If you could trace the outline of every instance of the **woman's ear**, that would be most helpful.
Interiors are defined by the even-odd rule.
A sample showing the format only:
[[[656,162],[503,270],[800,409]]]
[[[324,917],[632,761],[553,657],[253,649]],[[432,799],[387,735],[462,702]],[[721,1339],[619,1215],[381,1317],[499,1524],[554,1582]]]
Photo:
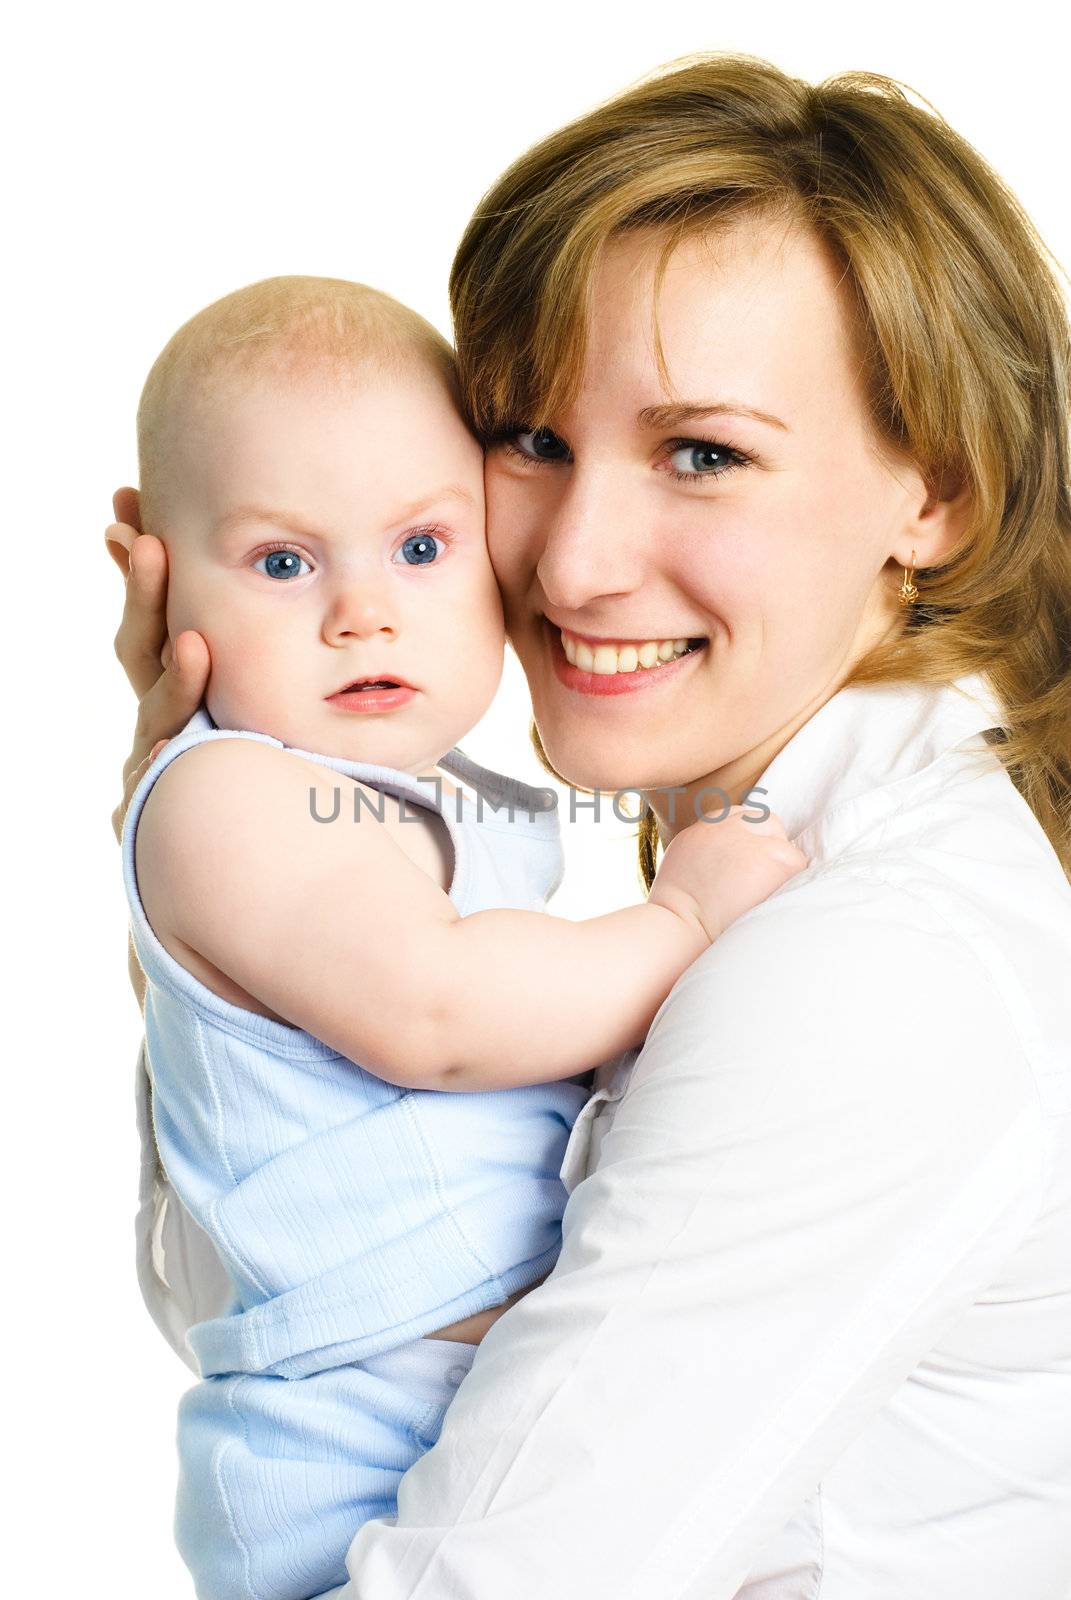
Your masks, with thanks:
[[[964,473],[947,467],[927,482],[925,497],[904,535],[906,544],[917,551],[916,567],[935,567],[947,561],[968,530],[973,509],[974,499],[969,481]]]

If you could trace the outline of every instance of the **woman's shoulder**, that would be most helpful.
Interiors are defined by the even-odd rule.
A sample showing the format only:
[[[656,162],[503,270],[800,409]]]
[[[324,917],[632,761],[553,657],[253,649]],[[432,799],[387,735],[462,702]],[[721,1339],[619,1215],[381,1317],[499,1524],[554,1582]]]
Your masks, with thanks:
[[[951,751],[927,769],[893,785],[855,818],[850,807],[819,823],[795,840],[813,862],[769,904],[774,916],[764,917],[762,906],[747,915],[761,918],[760,940],[776,940],[785,930],[783,909],[803,925],[810,921],[819,950],[843,929],[849,942],[858,940],[859,964],[866,968],[882,946],[899,947],[917,970],[926,949],[958,948],[969,956],[959,976],[969,986],[970,975],[997,989],[1025,1029],[1024,1001],[1010,998],[1026,991],[1027,1003],[1045,1009],[1053,992],[1062,995],[1071,958],[1071,885],[1049,838],[993,751],[963,748]]]
[[[929,784],[889,817],[878,834],[831,866],[828,892],[835,892],[837,880],[911,941],[916,966],[923,950],[955,947],[968,955],[961,981],[971,975],[984,986],[988,1004],[1007,1018],[1042,1079],[1043,1099],[1051,1093],[1054,1078],[1062,1078],[1066,1095],[1071,1072],[1064,1042],[1071,1036],[1071,884],[1048,835],[1000,762],[957,751],[929,775]],[[943,972],[939,966],[932,977],[938,996]]]
[[[1050,881],[1035,903],[1015,891],[1015,866],[980,858],[994,884],[979,893],[979,872],[962,864],[954,870],[955,836],[939,840],[915,829],[813,864],[735,922],[683,975],[663,1005],[684,1048],[753,1062],[756,1069],[780,1074],[790,1062],[816,1093],[887,1096],[915,1095],[920,1112],[951,1125],[967,1103],[982,1097],[1011,1117],[1029,1106],[1057,1116],[1071,1105],[1071,1068],[1065,1046],[1071,1035],[1071,897]],[[961,836],[959,851],[973,865],[975,844]]]
[[[1010,1013],[977,953],[926,906],[886,884],[866,883],[843,871],[805,872],[729,927],[683,974],[657,1013],[630,1082],[633,1094],[655,1073],[693,1084],[698,1116],[720,1124],[729,1140],[782,1140],[786,1176],[801,1159],[829,1163],[831,1184],[847,1138],[871,1148],[877,1163],[886,1147],[915,1148],[920,1170],[943,1160],[978,1160],[1014,1125],[1023,1148],[1037,1154],[1045,1138],[1038,1114],[1037,1076],[1041,1066],[1035,1035]],[[801,1140],[814,1147],[806,1157]]]

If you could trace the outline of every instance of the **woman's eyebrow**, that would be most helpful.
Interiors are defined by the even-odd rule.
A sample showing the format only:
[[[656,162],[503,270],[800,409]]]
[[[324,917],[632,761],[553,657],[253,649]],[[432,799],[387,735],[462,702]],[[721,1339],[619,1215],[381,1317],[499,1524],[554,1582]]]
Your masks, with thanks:
[[[690,402],[644,408],[637,415],[637,421],[640,427],[646,429],[657,429],[673,427],[708,416],[720,414],[731,414],[747,416],[787,432],[792,430],[783,420],[763,411],[734,401],[726,401]]]

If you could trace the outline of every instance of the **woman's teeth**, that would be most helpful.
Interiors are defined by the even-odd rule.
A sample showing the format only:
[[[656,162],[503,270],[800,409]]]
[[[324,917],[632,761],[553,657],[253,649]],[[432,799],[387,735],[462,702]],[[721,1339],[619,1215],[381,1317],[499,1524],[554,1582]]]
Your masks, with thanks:
[[[650,669],[680,657],[689,650],[689,641],[684,638],[624,645],[603,644],[593,647],[563,630],[559,630],[565,655],[570,663],[581,670],[603,675]]]

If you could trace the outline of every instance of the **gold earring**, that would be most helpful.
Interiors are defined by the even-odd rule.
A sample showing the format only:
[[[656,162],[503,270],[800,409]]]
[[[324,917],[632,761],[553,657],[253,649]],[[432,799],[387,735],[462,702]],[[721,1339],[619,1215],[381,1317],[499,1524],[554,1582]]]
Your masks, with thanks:
[[[913,549],[911,559],[911,567],[909,572],[905,567],[904,578],[899,591],[899,598],[901,606],[908,606],[915,603],[919,596],[919,591],[912,581],[915,570],[913,565],[916,553]]]

